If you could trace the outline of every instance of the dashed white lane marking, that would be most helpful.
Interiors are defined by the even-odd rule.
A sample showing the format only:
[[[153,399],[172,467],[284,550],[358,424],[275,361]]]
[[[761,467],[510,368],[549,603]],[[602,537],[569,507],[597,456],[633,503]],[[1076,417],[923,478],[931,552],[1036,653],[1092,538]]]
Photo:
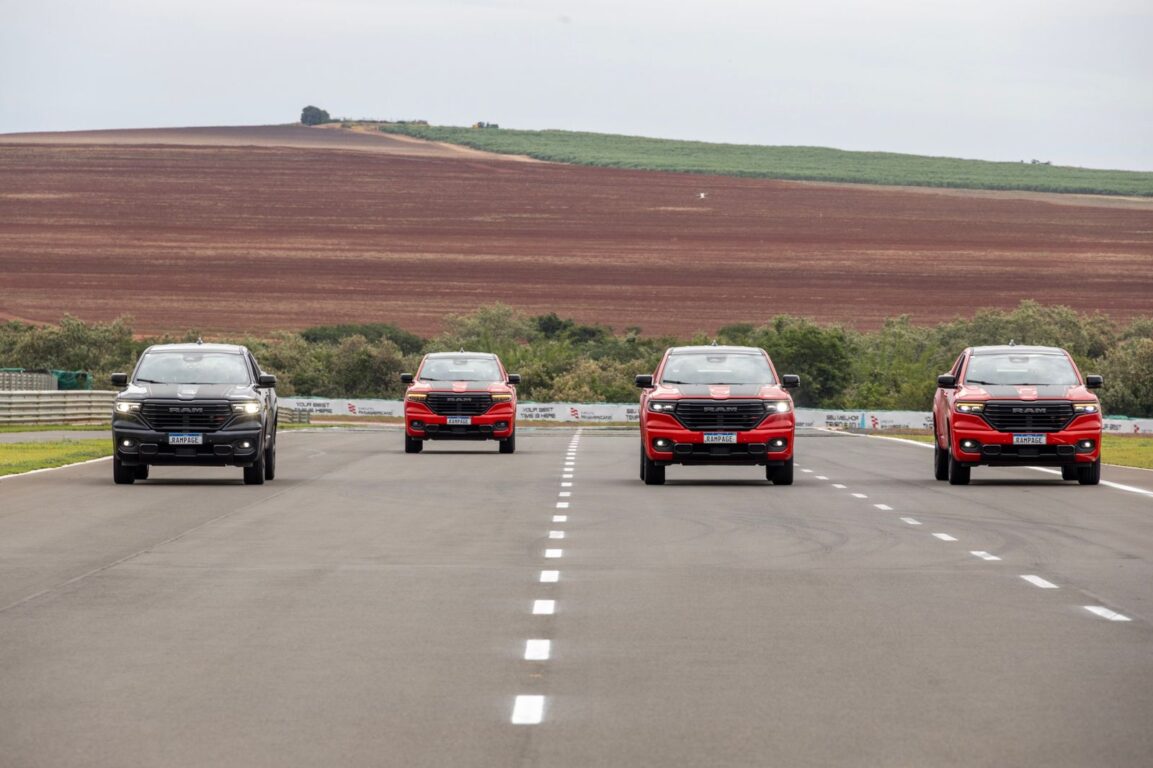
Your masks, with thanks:
[[[946,533],[933,533],[932,535],[936,538],[943,541],[950,542],[954,542],[958,540],[956,538]]]
[[[919,526],[923,524],[919,521],[910,517],[903,517],[899,518],[908,525]]]
[[[832,487],[838,489],[845,489],[846,487],[845,485],[841,484],[834,483],[833,485],[832,483]]]
[[[1022,579],[1037,587],[1044,589],[1058,589],[1058,586],[1036,575],[1021,575]]]
[[[815,478],[819,480],[825,481],[829,480],[827,476],[820,475],[816,475]]]
[[[804,473],[811,473],[814,471],[810,469],[802,469],[801,471]]]
[[[565,539],[565,532],[558,530],[550,530],[548,535],[549,539]]]
[[[571,479],[573,478],[573,474],[569,473],[567,474],[562,474],[562,478],[565,479]]]
[[[874,504],[873,506],[879,510],[886,511],[891,511],[894,509],[890,506],[885,504]]]
[[[851,495],[856,498],[860,499],[864,499],[868,498],[866,494],[860,493],[852,493]]]
[[[569,508],[570,504],[569,502],[556,502],[556,509],[565,509]]]
[[[970,554],[983,560],[988,561],[999,561],[1002,559],[999,557],[991,554],[985,551],[971,551]]]
[[[1112,621],[1127,622],[1132,620],[1128,617],[1101,606],[1083,606],[1086,610],[1102,618]]]
[[[515,700],[511,720],[512,724],[540,724],[543,719],[545,697],[540,695],[518,695]]]
[[[556,601],[551,599],[539,599],[534,601],[532,612],[535,615],[551,615],[555,613]]]
[[[570,482],[565,481],[567,482],[561,482],[561,487],[572,487],[574,483]]]
[[[563,498],[567,498],[572,496],[572,492],[570,491],[561,491],[558,493],[558,497]]]
[[[542,570],[540,574],[540,583],[555,583],[559,582],[560,573],[559,570]]]
[[[552,519],[553,523],[563,523],[568,521],[568,515],[554,515]]]
[[[545,558],[550,559],[557,559],[563,557],[563,549],[546,549],[544,553]]]
[[[544,661],[549,660],[551,649],[551,641],[547,639],[528,639],[526,643],[524,659],[531,661]]]

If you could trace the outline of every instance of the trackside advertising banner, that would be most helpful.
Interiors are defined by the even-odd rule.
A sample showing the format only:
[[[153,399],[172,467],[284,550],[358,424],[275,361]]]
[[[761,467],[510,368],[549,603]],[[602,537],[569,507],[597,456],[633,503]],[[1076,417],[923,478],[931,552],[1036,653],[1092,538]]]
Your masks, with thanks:
[[[932,413],[917,411],[880,411],[858,410],[829,411],[816,409],[798,408],[796,414],[798,427],[837,429],[881,430],[892,429],[931,429]],[[544,403],[522,402],[517,405],[520,420],[587,423],[639,423],[639,409],[638,404],[572,403]],[[403,417],[403,400],[344,400],[284,397],[280,399],[280,406],[319,417],[378,416]],[[1153,434],[1153,419],[1106,418],[1105,432],[1124,434]]]

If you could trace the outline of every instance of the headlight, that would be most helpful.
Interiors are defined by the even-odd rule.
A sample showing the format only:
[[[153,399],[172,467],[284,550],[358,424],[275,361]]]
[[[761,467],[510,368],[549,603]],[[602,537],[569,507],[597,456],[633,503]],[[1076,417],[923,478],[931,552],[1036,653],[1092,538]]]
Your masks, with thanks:
[[[767,413],[788,413],[791,409],[791,403],[786,400],[777,400],[773,401],[765,401],[764,406]]]
[[[261,412],[262,408],[262,403],[258,401],[250,401],[246,402],[234,403],[232,407],[234,413],[239,414],[255,415]]]
[[[670,413],[674,411],[676,407],[676,402],[672,401],[650,400],[648,404],[648,409],[653,412],[662,413]]]
[[[427,393],[406,393],[406,401],[421,402],[425,402],[427,398]]]
[[[141,404],[136,402],[119,401],[115,403],[115,410],[117,413],[124,414],[136,413],[140,410]]]
[[[986,404],[979,402],[959,402],[954,405],[956,410],[961,413],[982,413]]]
[[[1099,412],[1100,409],[1098,403],[1074,403],[1073,406],[1074,413],[1079,414],[1090,414]]]
[[[495,393],[491,395],[493,402],[502,402],[511,401],[512,395],[508,393]]]

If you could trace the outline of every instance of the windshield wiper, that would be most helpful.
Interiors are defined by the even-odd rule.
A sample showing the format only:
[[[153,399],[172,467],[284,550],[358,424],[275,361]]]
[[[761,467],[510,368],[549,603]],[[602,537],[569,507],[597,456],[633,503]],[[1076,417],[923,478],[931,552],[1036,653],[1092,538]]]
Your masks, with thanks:
[[[171,383],[168,382],[150,379],[144,378],[137,378],[135,381],[139,383]]]
[[[966,379],[964,383],[970,384],[974,384],[992,386],[1003,386],[1006,385],[998,382],[994,382],[974,379]]]
[[[661,384],[693,384],[694,382],[683,381],[679,380],[667,379],[662,379]]]

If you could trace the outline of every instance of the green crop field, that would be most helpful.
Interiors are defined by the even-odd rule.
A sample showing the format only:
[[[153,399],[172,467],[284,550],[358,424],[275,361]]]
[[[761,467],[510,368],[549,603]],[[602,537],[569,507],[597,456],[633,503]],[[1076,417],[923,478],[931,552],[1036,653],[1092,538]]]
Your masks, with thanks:
[[[523,155],[543,160],[593,166],[777,179],[911,186],[1051,192],[1153,197],[1153,173],[1088,169],[1033,163],[1030,158],[1020,162],[998,162],[877,152],[858,152],[816,147],[721,144],[554,130],[535,131],[449,127],[402,123],[384,123],[378,130],[505,154]]]

